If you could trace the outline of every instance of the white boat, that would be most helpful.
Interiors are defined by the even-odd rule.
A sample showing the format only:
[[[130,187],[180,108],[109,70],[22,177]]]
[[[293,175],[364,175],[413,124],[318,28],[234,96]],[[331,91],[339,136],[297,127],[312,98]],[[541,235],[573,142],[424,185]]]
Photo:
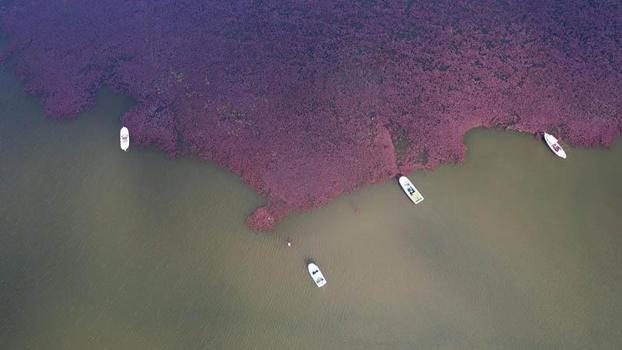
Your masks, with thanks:
[[[408,178],[404,176],[400,176],[399,178],[399,182],[402,188],[407,195],[413,202],[414,204],[418,204],[424,200],[424,198],[420,192],[416,189],[412,183]]]
[[[126,127],[122,127],[120,131],[120,146],[123,151],[127,151],[129,147],[130,143],[130,138],[129,131]]]
[[[321,272],[319,268],[315,263],[311,262],[310,261],[307,265],[309,273],[311,277],[317,286],[318,288],[323,286],[327,283],[326,280]]]
[[[566,159],[566,154],[556,138],[548,133],[544,133],[544,139],[550,149],[558,156],[564,159]]]

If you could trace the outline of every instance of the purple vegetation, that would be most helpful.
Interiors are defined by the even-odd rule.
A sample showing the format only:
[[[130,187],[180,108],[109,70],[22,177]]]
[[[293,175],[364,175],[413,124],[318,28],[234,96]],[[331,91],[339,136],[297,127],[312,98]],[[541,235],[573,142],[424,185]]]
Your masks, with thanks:
[[[156,145],[171,155],[196,154],[233,171],[268,200],[246,220],[253,229],[269,230],[286,214],[323,205],[342,193],[410,171],[464,159],[463,135],[470,129],[482,126],[530,132],[549,131],[568,143],[589,146],[612,143],[622,129],[622,6],[618,0],[586,1],[362,1],[285,1],[81,0],[15,0],[0,12],[2,29],[10,41],[1,57],[10,56],[17,73],[25,82],[27,93],[40,95],[48,117],[69,118],[94,104],[94,94],[103,84],[134,98],[138,104],[121,118],[131,131],[134,144]]]

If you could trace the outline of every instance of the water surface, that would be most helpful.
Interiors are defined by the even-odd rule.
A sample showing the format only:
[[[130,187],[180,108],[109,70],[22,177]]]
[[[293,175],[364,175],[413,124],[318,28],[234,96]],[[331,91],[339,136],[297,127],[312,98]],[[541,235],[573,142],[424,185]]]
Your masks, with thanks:
[[[619,321],[622,317],[622,189],[622,142],[618,141],[610,151],[567,148],[568,161],[557,160],[545,146],[530,135],[477,129],[467,134],[468,156],[465,164],[410,175],[426,198],[422,205],[412,206],[393,181],[343,196],[324,208],[285,219],[273,234],[254,234],[245,228],[243,219],[264,201],[234,175],[207,162],[189,158],[171,160],[155,149],[133,148],[126,154],[118,146],[119,117],[132,103],[105,90],[99,94],[97,107],[73,121],[45,121],[37,99],[22,97],[20,85],[5,67],[0,74],[0,340],[6,349],[454,349],[610,349],[622,347]],[[305,271],[304,259],[313,257],[324,271],[329,285],[317,290]],[[284,244],[288,236],[295,244],[291,249]]]

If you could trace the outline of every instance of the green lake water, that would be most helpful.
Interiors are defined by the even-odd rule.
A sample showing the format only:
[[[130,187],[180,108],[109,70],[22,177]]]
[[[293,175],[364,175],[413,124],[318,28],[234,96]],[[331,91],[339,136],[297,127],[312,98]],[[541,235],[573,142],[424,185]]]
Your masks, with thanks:
[[[153,148],[131,148],[127,154],[118,148],[119,117],[132,102],[103,90],[95,107],[72,121],[44,120],[38,98],[24,97],[12,73],[3,67],[0,73],[0,342],[2,349],[613,349],[622,347],[622,157],[620,140],[609,150],[566,147],[568,160],[560,160],[531,135],[477,129],[467,135],[468,154],[465,164],[409,174],[426,199],[420,206],[411,205],[393,180],[339,198],[324,208],[286,218],[272,234],[255,234],[246,229],[243,219],[264,201],[230,172],[193,158],[172,160]],[[325,288],[317,289],[306,272],[305,258],[315,258],[329,282]],[[289,249],[284,242],[290,237],[295,245]]]

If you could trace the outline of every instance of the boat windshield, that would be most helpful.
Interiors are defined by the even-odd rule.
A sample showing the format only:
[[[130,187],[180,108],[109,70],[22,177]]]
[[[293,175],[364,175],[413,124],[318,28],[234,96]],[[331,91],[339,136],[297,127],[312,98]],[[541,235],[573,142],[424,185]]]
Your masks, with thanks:
[[[552,146],[555,151],[559,151],[561,149],[559,145],[556,143],[557,144],[553,144]]]

